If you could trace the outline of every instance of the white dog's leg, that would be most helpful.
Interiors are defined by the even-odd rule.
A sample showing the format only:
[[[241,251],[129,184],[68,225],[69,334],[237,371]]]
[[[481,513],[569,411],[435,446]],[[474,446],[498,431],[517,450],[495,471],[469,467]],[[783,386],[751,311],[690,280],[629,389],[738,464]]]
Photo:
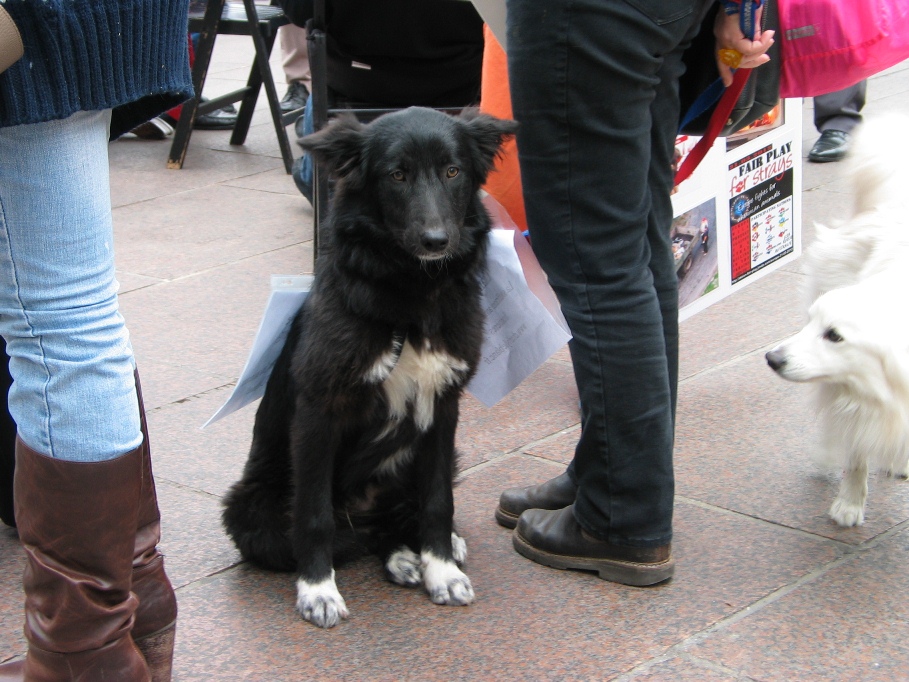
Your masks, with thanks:
[[[860,464],[853,469],[847,470],[841,483],[839,493],[832,505],[829,514],[838,525],[848,527],[862,525],[864,521],[864,508],[868,490],[867,485],[868,469],[866,464]]]
[[[900,466],[895,466],[887,472],[889,476],[897,478],[905,479],[909,478],[909,461],[908,461]]]
[[[335,573],[333,569],[330,577],[318,583],[311,583],[301,578],[297,582],[297,599],[296,606],[303,618],[320,627],[329,628],[338,624],[340,620],[348,618],[349,614],[347,607],[335,584]]]
[[[457,566],[454,561],[441,559],[430,552],[424,551],[421,555],[422,570],[424,586],[432,601],[437,604],[456,605],[466,605],[472,602],[474,598],[474,592],[470,580]]]
[[[410,587],[420,585],[422,581],[421,557],[406,546],[402,546],[391,554],[385,564],[386,574],[391,581],[399,585]]]

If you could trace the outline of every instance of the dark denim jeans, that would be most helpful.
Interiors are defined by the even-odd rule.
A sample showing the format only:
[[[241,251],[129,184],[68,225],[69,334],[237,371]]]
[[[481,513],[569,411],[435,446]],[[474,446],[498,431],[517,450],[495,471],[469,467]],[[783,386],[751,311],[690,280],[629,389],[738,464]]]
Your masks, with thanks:
[[[678,284],[670,248],[672,161],[679,116],[678,91],[682,51],[698,28],[711,0],[509,0],[507,47],[513,110],[521,125],[517,139],[531,243],[556,292],[573,333],[570,349],[582,405],[582,431],[569,472],[580,487],[574,513],[583,529],[614,544],[646,547],[665,544],[671,540],[674,485],[672,457],[678,374]]]

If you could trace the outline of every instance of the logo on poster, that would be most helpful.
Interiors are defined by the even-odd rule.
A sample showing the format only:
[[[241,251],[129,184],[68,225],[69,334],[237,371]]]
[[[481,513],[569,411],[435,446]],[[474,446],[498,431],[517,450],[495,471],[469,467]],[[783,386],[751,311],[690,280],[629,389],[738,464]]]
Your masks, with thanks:
[[[733,196],[741,193],[771,178],[779,176],[793,167],[793,161],[791,150],[791,141],[786,141],[776,148],[769,146],[741,160],[728,170],[736,172],[730,173],[730,195]]]

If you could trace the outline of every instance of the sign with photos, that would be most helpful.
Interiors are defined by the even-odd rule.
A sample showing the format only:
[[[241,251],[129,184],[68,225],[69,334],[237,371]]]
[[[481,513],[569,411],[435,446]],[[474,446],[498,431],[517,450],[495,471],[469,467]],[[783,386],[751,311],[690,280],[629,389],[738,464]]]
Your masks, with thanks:
[[[801,249],[801,100],[786,100],[753,125],[727,138],[719,138],[692,176],[674,188],[672,237],[679,283],[681,318],[685,319],[799,256]],[[680,163],[698,140],[689,136],[678,136],[676,143],[676,164]]]

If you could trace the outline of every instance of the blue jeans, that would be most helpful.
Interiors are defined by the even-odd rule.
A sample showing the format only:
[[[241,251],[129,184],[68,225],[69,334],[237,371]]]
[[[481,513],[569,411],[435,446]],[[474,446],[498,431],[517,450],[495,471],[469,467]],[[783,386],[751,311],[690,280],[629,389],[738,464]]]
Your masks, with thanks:
[[[517,142],[527,216],[532,246],[558,297],[573,334],[570,349],[582,407],[582,431],[569,472],[579,487],[574,509],[577,522],[592,535],[618,545],[646,547],[663,545],[671,540],[674,485],[672,457],[678,370],[678,285],[670,246],[672,161],[679,116],[678,79],[683,70],[681,55],[711,3],[707,0],[508,0],[508,61],[513,110],[520,123]]]
[[[307,194],[304,188],[308,189],[308,194],[307,198],[311,200],[313,191],[313,162],[310,154],[304,153],[294,166],[293,173],[294,179],[302,193]],[[295,123],[295,133],[299,139],[314,132],[313,111],[312,96],[310,95],[307,99],[303,115],[299,117]]]
[[[134,376],[134,359],[123,317],[119,314],[115,273],[108,159],[109,112],[81,112],[63,120],[0,129],[0,332],[6,340],[14,382],[8,400],[21,439],[33,449],[48,456],[73,461],[97,461],[115,458],[140,446],[142,438]]]

